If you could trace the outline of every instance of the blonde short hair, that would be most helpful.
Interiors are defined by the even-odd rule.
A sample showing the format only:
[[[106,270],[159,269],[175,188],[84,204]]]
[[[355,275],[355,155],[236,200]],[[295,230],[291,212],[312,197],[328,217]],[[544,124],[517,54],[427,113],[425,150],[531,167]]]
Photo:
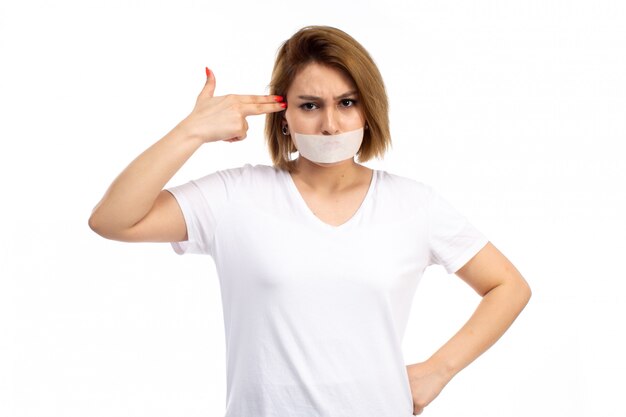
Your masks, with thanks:
[[[269,87],[269,94],[285,96],[296,76],[307,64],[316,63],[337,69],[349,77],[354,83],[358,92],[363,112],[368,128],[364,132],[363,142],[357,154],[359,162],[364,162],[376,157],[381,158],[391,145],[388,112],[388,101],[382,77],[372,58],[362,45],[346,33],[336,28],[327,26],[307,26],[298,31],[281,45],[278,51]],[[266,114],[265,136],[274,166],[290,172],[295,171],[295,161],[291,159],[290,154],[297,151],[290,137],[282,134],[283,111]]]

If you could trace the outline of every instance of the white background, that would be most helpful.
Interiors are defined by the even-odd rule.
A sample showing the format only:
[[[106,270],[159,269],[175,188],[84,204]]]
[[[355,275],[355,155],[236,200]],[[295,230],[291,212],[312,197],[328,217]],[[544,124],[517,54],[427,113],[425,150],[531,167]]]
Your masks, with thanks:
[[[195,255],[177,256],[168,243],[123,243],[104,239],[90,230],[87,218],[114,178],[137,156],[189,114],[205,81],[204,66],[213,69],[217,80],[216,94],[266,94],[275,54],[281,43],[306,24],[324,24],[341,28],[367,47],[383,74],[389,96],[393,148],[384,160],[364,164],[431,184],[496,245],[514,263],[531,285],[534,297],[501,341],[454,378],[423,414],[431,416],[623,416],[625,291],[623,264],[626,207],[624,153],[626,134],[626,3],[619,1],[406,1],[224,2],[131,0],[1,2],[0,11],[0,211],[0,415],[10,417],[223,416],[225,393],[224,337],[219,286],[211,258]],[[416,294],[403,346],[407,364],[424,360],[464,324],[480,298],[453,274],[436,265],[428,269]],[[200,149],[167,184],[177,185],[222,168],[271,163],[263,140],[263,116],[252,116],[247,140],[237,143],[215,142]]]

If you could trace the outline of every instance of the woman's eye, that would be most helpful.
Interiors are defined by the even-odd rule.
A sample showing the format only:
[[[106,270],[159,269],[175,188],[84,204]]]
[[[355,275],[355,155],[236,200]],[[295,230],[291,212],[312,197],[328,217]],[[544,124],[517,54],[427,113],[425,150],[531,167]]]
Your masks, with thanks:
[[[339,101],[341,107],[345,108],[350,107],[356,105],[356,100],[352,99],[343,99]],[[308,103],[304,103],[299,106],[301,108],[306,111],[310,111],[320,108],[315,103],[309,102]]]
[[[350,107],[356,104],[356,101],[352,99],[345,99],[341,100],[341,105],[344,107]]]
[[[300,107],[306,111],[309,111],[315,109],[317,106],[313,103],[305,103],[300,106]]]

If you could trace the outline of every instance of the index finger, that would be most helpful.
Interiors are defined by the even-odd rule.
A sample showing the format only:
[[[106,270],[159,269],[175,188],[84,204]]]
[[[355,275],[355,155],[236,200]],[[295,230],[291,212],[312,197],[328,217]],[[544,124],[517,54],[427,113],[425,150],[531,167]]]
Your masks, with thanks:
[[[241,110],[244,116],[252,115],[256,115],[276,112],[284,110],[287,106],[287,103],[277,102],[273,102],[269,103],[241,103]]]
[[[237,98],[240,102],[245,103],[250,103],[261,104],[270,103],[281,102],[285,99],[281,96],[277,95],[241,95],[233,94],[233,96]]]

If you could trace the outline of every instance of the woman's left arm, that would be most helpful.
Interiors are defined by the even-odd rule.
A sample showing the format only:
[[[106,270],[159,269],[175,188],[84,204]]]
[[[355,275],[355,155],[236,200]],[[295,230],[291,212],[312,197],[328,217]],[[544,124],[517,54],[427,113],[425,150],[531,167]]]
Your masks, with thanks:
[[[471,317],[457,333],[425,362],[408,365],[407,370],[414,403],[414,415],[421,414],[422,410],[435,398],[452,378],[494,344],[511,325],[529,301],[531,294],[529,285],[515,267],[492,243],[488,242],[475,256],[455,273],[471,286],[483,298]]]

